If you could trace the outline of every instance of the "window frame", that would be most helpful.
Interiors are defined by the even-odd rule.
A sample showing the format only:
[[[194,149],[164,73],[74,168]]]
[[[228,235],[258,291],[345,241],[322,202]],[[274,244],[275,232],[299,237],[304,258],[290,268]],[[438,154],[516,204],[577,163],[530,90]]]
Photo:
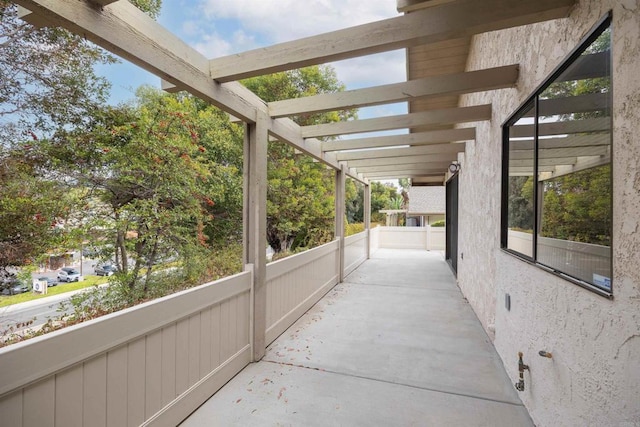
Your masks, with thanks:
[[[611,149],[610,160],[610,213],[611,217],[610,236],[610,256],[611,289],[607,290],[541,263],[537,261],[538,243],[538,234],[541,222],[541,203],[538,184],[533,186],[533,220],[532,253],[531,257],[507,247],[508,236],[509,190],[509,174],[510,146],[509,130],[523,115],[533,107],[534,113],[534,137],[533,177],[538,176],[539,134],[539,97],[550,85],[558,79],[608,27],[612,33],[612,12],[608,11],[589,31],[577,45],[519,107],[509,117],[501,126],[502,130],[501,212],[500,245],[502,251],[565,280],[570,282],[609,299],[613,299],[613,191],[613,112],[612,108],[613,90],[613,37],[611,37],[610,56],[610,76],[611,82],[609,102],[610,119],[610,145]]]

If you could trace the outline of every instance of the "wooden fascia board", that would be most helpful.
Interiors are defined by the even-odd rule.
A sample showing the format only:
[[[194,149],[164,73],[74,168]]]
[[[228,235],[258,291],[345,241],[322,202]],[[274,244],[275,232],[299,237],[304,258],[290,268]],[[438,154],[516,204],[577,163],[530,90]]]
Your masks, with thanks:
[[[423,146],[402,148],[382,149],[342,152],[336,154],[337,160],[341,161],[372,159],[391,157],[400,157],[417,155],[436,154],[446,154],[453,155],[465,151],[465,143],[457,143],[453,144],[442,144]]]
[[[509,65],[487,69],[437,76],[368,88],[278,101],[269,103],[269,114],[273,117],[281,117],[307,113],[313,113],[355,108],[450,95],[457,95],[469,93],[511,87],[515,86],[519,72],[519,65]]]
[[[318,137],[342,135],[400,129],[428,125],[444,125],[489,120],[491,119],[491,104],[475,106],[445,109],[385,117],[331,123],[325,124],[305,126],[301,128],[303,137]]]
[[[421,10],[397,17],[340,30],[210,60],[211,77],[221,82],[226,82],[345,59],[436,42],[553,19],[566,17],[575,0],[541,0],[533,1],[511,0],[484,0],[444,4],[439,7]]]
[[[169,82],[184,89],[235,116],[252,123],[256,121],[256,107],[235,93],[234,88],[240,83],[221,84],[211,79],[207,59],[127,1],[120,1],[98,9],[94,4],[81,0],[17,0],[16,3],[41,16],[55,25],[60,26],[84,37],[98,45],[139,66]]]
[[[470,141],[475,140],[475,128],[471,127],[467,128],[451,129],[429,131],[399,135],[375,137],[322,142],[322,151],[327,152],[356,149],[360,149],[384,147],[408,145],[414,146],[445,143],[450,142]]]

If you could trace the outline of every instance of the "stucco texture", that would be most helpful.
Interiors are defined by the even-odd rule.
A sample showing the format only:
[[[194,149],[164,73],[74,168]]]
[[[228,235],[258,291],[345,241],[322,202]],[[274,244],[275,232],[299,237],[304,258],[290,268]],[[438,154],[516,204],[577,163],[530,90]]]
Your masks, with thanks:
[[[472,70],[516,63],[520,64],[520,77],[516,88],[464,96],[460,105],[494,104],[492,122],[477,123],[477,141],[467,144],[467,153],[461,154],[458,281],[461,289],[491,336],[513,382],[517,379],[517,352],[522,351],[530,370],[525,373],[526,390],[519,394],[537,426],[640,426],[640,67],[640,2],[636,0],[579,1],[567,18],[474,37],[467,69]],[[614,210],[613,233],[613,300],[607,299],[500,251],[500,217],[501,125],[537,87],[609,10],[613,10],[613,91],[614,95],[613,140]],[[507,292],[511,297],[511,311],[506,311],[504,299]],[[551,352],[554,356],[550,359],[538,356],[540,350]]]

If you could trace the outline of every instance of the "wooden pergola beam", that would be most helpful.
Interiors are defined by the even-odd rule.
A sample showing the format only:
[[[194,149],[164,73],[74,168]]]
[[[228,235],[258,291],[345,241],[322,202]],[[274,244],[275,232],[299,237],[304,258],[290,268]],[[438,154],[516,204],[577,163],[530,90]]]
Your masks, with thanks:
[[[549,159],[570,157],[593,156],[604,156],[609,154],[610,148],[607,144],[603,146],[571,147],[540,149],[537,154],[538,159]],[[529,159],[533,160],[533,150],[513,150],[509,155],[510,160],[522,160]],[[341,160],[339,154],[337,159]],[[421,149],[426,147],[417,147]]]
[[[345,59],[431,43],[553,19],[565,17],[576,0],[541,0],[533,1],[511,0],[484,0],[476,1],[455,2],[438,7],[421,10],[397,17],[310,37],[214,59],[210,63],[211,76],[219,82],[226,82]]]
[[[539,135],[556,135],[589,132],[609,131],[611,128],[611,117],[599,117],[580,120],[568,120],[549,123],[540,123],[538,127]],[[529,137],[533,138],[535,125],[531,124],[525,125],[516,125],[509,128],[509,137],[516,138]]]
[[[322,142],[322,152],[328,152],[345,150],[400,146],[405,145],[416,146],[451,142],[468,141],[475,140],[475,128],[461,128],[459,129],[452,129],[429,131],[400,135],[386,136],[332,141]]]
[[[438,144],[434,145],[402,148],[363,150],[361,151],[340,152],[336,154],[337,160],[342,161],[386,158],[432,154],[444,154],[453,155],[465,151],[465,144]]]
[[[382,172],[392,172],[402,170],[431,170],[435,169],[443,171],[450,165],[451,161],[441,161],[439,162],[430,162],[406,164],[402,164],[379,166],[367,166],[357,168],[358,173],[361,173],[366,176],[368,174]]]
[[[519,72],[519,65],[508,65],[494,68],[432,77],[404,82],[348,91],[322,94],[318,95],[272,102],[268,104],[269,114],[273,117],[279,117],[290,116],[305,113],[313,113],[356,108],[411,100],[469,93],[511,87],[515,85]]]
[[[607,146],[611,144],[611,135],[607,133],[601,133],[597,134],[577,135],[570,135],[566,137],[548,138],[540,139],[538,143],[538,149],[551,149],[574,148],[600,146]],[[528,151],[533,151],[533,140],[516,140],[509,142],[509,150]]]
[[[442,177],[442,181],[444,181],[445,172],[441,170],[428,174],[420,173],[413,173],[409,171],[403,173],[395,174],[385,174],[373,175],[366,177],[373,181],[374,180],[386,180],[404,178],[414,178],[437,177]]]
[[[456,160],[457,153],[445,153],[441,154],[414,155],[367,159],[354,159],[345,161],[349,166],[357,170],[362,167],[394,165],[407,165],[421,163],[450,162]]]
[[[409,114],[367,119],[306,126],[301,127],[302,136],[306,138],[343,135],[408,128],[429,125],[446,125],[479,121],[490,120],[492,112],[490,104],[476,106],[435,110]]]
[[[25,8],[19,5],[18,4],[17,11],[17,16],[24,21],[32,25],[37,28],[42,28],[46,27],[51,26],[51,23],[46,20],[43,16],[36,14]]]

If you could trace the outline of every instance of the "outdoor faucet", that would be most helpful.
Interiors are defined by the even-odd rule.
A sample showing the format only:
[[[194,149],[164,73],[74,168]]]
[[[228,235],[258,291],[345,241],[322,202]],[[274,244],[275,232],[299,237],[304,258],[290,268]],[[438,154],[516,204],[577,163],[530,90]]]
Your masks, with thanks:
[[[523,354],[522,352],[518,352],[518,356],[519,360],[518,361],[519,381],[515,384],[515,388],[519,391],[524,391],[525,389],[524,378],[524,372],[525,370],[529,370],[529,366],[523,363]]]

